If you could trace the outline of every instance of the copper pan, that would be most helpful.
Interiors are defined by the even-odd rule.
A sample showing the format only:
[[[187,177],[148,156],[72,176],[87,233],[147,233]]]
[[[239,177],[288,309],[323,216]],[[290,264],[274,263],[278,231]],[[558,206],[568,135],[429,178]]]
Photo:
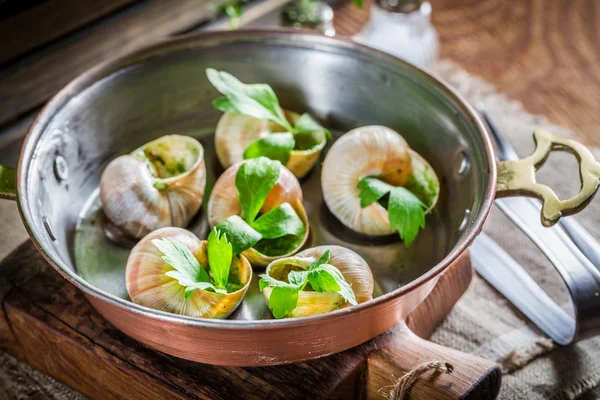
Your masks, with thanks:
[[[398,324],[425,299],[447,267],[464,253],[481,229],[496,194],[496,163],[486,128],[479,116],[456,92],[434,76],[396,58],[347,40],[285,30],[206,33],[162,43],[122,58],[100,64],[72,81],[47,104],[35,121],[23,145],[16,179],[9,168],[0,169],[3,197],[15,197],[32,240],[50,264],[85,294],[95,308],[119,330],[155,349],[185,359],[220,365],[261,366],[295,362],[329,355],[363,343]],[[130,249],[112,246],[103,236],[103,218],[95,194],[103,167],[112,159],[164,134],[179,133],[194,135],[205,145],[209,188],[221,171],[213,151],[212,134],[220,113],[209,104],[217,95],[204,76],[205,67],[227,70],[246,82],[268,82],[277,92],[285,108],[311,112],[338,134],[360,125],[382,124],[401,132],[413,148],[429,160],[442,180],[440,203],[427,221],[427,226],[408,251],[395,237],[375,240],[349,232],[327,210],[320,193],[319,167],[302,181],[306,208],[312,222],[312,244],[342,244],[360,253],[371,265],[376,281],[376,299],[356,306],[309,318],[272,320],[257,288],[250,292],[242,305],[229,320],[194,319],[145,308],[129,301],[124,286],[124,260]],[[532,194],[533,189],[522,187],[529,170],[522,164],[523,175],[504,174],[499,185],[505,193]],[[206,234],[206,222],[201,214],[189,228],[203,238]],[[571,202],[565,213],[573,212],[593,195],[590,191],[581,202]],[[14,177],[17,190],[10,186]]]

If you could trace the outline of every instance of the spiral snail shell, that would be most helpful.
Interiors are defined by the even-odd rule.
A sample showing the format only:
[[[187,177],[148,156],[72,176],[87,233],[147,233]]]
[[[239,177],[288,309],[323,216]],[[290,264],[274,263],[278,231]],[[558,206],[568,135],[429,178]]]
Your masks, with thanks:
[[[276,123],[249,116],[226,112],[221,117],[217,125],[215,136],[215,145],[217,157],[224,168],[228,168],[237,163],[244,160],[244,152],[252,143],[273,133],[285,132],[285,129]],[[315,165],[319,158],[321,152],[326,144],[326,136],[321,130],[308,133],[300,133],[295,135],[296,147],[291,153],[289,159],[285,165],[298,179],[304,178]],[[301,115],[285,109],[284,113],[287,120],[294,125]]]
[[[307,215],[303,205],[303,197],[300,184],[290,170],[280,164],[279,178],[268,194],[260,210],[262,215],[284,203],[289,203],[302,221],[305,227],[303,235],[296,244],[293,250],[283,254],[268,255],[262,253],[254,248],[250,248],[242,252],[252,265],[259,266],[266,266],[274,260],[294,254],[305,244],[309,235],[309,224]],[[242,161],[228,168],[219,178],[212,189],[207,208],[209,225],[213,228],[232,215],[242,215],[242,209],[235,186],[236,176],[241,165],[246,161]]]
[[[360,204],[358,183],[367,176],[376,177],[393,186],[415,186],[415,194],[426,204],[428,213],[435,205],[439,195],[439,180],[433,169],[426,160],[410,148],[404,139],[396,132],[384,126],[365,126],[350,131],[337,140],[330,149],[323,163],[321,181],[324,199],[329,209],[335,217],[352,230],[371,236],[391,235],[393,231],[389,222],[388,211],[377,201],[362,209]],[[428,185],[414,185],[415,176],[425,177]]]
[[[206,183],[206,172],[203,147],[198,141],[190,137],[178,135],[168,135],[147,143],[130,154],[121,156],[111,161],[102,173],[100,184],[100,197],[104,212],[109,220],[123,232],[135,238],[141,238],[157,229],[168,226],[185,227],[201,207]]]
[[[188,299],[184,297],[185,288],[179,284],[177,280],[165,274],[175,269],[163,259],[163,253],[153,244],[152,240],[167,238],[175,239],[186,246],[201,265],[210,267],[207,254],[207,241],[201,240],[189,231],[179,228],[166,227],[156,230],[143,238],[132,250],[127,261],[126,270],[126,282],[127,290],[132,301],[137,304],[158,310],[200,318],[226,318],[239,306],[249,287],[252,277],[252,269],[250,264],[244,256],[234,254],[229,275],[241,285],[240,289],[231,293],[219,293],[203,290],[196,290]]]
[[[291,257],[284,258],[271,262],[266,270],[266,274],[277,280],[286,281],[290,271],[307,270],[314,261],[318,259],[329,249],[331,257],[327,264],[333,265],[341,272],[345,280],[351,287],[359,304],[372,299],[373,295],[374,282],[372,272],[365,260],[355,252],[344,247],[335,245],[327,245],[306,249]],[[350,306],[338,292],[326,292],[306,291],[302,290],[298,294],[298,301],[295,309],[285,316],[293,318],[325,313]],[[268,304],[273,288],[266,287],[262,292]]]

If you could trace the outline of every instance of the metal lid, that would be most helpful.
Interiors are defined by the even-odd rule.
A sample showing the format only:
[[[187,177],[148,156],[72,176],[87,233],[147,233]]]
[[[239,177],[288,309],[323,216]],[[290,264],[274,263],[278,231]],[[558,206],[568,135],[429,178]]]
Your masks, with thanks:
[[[419,9],[422,3],[422,0],[376,0],[376,4],[381,7],[387,11],[395,13],[405,13],[405,14],[413,12]]]

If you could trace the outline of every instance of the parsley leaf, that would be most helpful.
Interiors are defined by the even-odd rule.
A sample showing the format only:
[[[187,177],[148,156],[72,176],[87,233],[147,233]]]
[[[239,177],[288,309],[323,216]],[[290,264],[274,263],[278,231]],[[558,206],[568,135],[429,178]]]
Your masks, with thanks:
[[[313,270],[317,268],[322,264],[328,263],[330,259],[330,250],[326,250],[320,258],[314,261],[310,264],[309,270]]]
[[[257,158],[261,156],[274,160],[280,161],[284,165],[288,162],[291,152],[295,146],[295,142],[294,135],[288,131],[284,133],[274,133],[253,142],[244,152],[244,159],[248,159]]]
[[[232,245],[232,250],[234,254],[239,254],[249,248],[254,247],[262,238],[261,234],[255,230],[241,218],[234,214],[216,226],[218,230],[226,234]]]
[[[241,205],[245,220],[250,224],[254,221],[260,210],[267,196],[276,183],[279,178],[281,163],[277,161],[272,161],[265,157],[260,157],[247,161],[241,165],[236,175],[235,186]]]
[[[207,252],[210,271],[213,279],[217,287],[221,289],[225,289],[227,284],[233,255],[232,250],[232,246],[229,242],[225,233],[222,234],[215,226],[207,238]]]
[[[362,190],[360,191],[359,196],[361,208],[364,208],[379,200],[384,196],[391,190],[392,186],[378,179],[371,177],[365,177],[358,183],[357,188]]]
[[[217,293],[223,294],[227,294],[227,289],[216,288],[212,283],[208,282],[198,282],[196,283],[192,283],[186,286],[184,294],[185,299],[188,299],[193,294],[195,290],[199,289],[200,290],[213,291]],[[181,285],[181,280],[180,283]]]
[[[325,136],[325,140],[332,141],[331,132],[322,126],[307,113],[301,115],[293,127],[287,119],[272,88],[266,84],[244,84],[229,73],[209,68],[206,72],[208,78],[215,88],[225,96],[213,100],[213,105],[221,111],[234,113],[274,122],[281,126],[288,132],[285,137],[271,138],[277,134],[272,134],[251,144],[244,154],[245,159],[255,158],[260,156],[264,156],[281,161],[284,165],[289,159],[289,154],[295,147],[294,135],[303,133],[322,132]],[[319,146],[321,142],[314,144]]]
[[[321,267],[319,267],[309,272],[308,276],[308,280],[312,288],[317,292],[336,292],[341,288],[337,283],[336,278],[328,271]]]
[[[310,272],[308,279],[311,286],[316,291],[334,291],[338,293],[347,301],[352,305],[356,305],[358,304],[356,300],[355,295],[350,285],[345,280],[341,272],[335,267],[329,264],[322,264],[321,266]],[[317,285],[321,290],[316,290],[315,285]],[[331,283],[335,280],[335,285]]]
[[[275,318],[282,318],[294,310],[297,306],[299,289],[297,285],[277,280],[265,274],[261,274],[260,277],[259,286],[261,291],[268,287],[274,287],[269,298],[269,306]]]
[[[424,210],[426,207],[416,196],[404,187],[395,187],[390,193],[388,208],[389,221],[392,229],[397,230],[404,241],[406,247],[410,247],[420,229],[425,228],[425,217]]]
[[[240,81],[229,73],[210,68],[205,71],[208,78],[215,88],[227,98],[228,102],[218,98],[215,105],[219,110],[227,112],[228,111],[257,118],[263,120],[269,120],[275,122],[290,132],[294,129],[287,120],[276,96],[273,90],[269,85],[263,84],[245,84]]]
[[[188,247],[179,240],[166,237],[168,238],[155,239],[151,242],[165,255],[161,258],[176,270],[166,272],[165,275],[177,280],[179,284],[185,288],[184,295],[186,299],[190,297],[196,289],[206,290],[224,294],[228,292],[223,288],[217,287],[211,282],[208,274],[191,252]]]
[[[304,233],[304,224],[290,204],[286,202],[264,214],[257,219],[252,223],[252,227],[266,239],[275,239],[287,235],[291,235],[298,236]]]
[[[300,118],[296,121],[294,129],[294,133],[305,133],[317,131],[322,131],[325,135],[328,142],[332,141],[332,135],[330,131],[322,126],[313,118],[307,113],[303,113]]]
[[[261,279],[259,283],[260,290],[262,291],[267,287],[274,287],[268,302],[275,318],[281,318],[293,311],[297,305],[298,299],[298,293],[304,289],[307,283],[310,283],[312,289],[317,292],[337,292],[347,301],[353,305],[357,304],[354,292],[351,287],[345,280],[342,273],[335,267],[327,263],[330,259],[330,252],[328,249],[320,258],[312,262],[308,269],[298,271],[294,270],[290,271],[287,278],[289,283],[277,280],[266,274],[259,275]]]
[[[280,286],[274,287],[269,299],[269,305],[275,318],[282,318],[291,312],[296,308],[298,300],[298,288],[292,285],[288,286]]]
[[[417,235],[420,229],[425,228],[425,210],[427,207],[416,195],[404,187],[395,187],[373,177],[366,177],[361,180],[357,186],[361,191],[359,194],[360,201],[363,208],[373,203],[389,193],[389,199],[387,207],[389,222],[392,229],[398,231],[400,236],[404,241],[406,247],[410,247]]]
[[[288,275],[288,279],[289,283],[297,286],[301,290],[303,289],[308,281],[308,279],[309,271],[298,271],[292,270]]]
[[[302,234],[298,236],[292,235],[287,235],[279,238],[273,239],[263,239],[258,242],[254,247],[254,249],[263,254],[271,256],[282,256],[288,254],[301,245],[303,238]]]
[[[165,238],[152,240],[152,243],[164,254],[162,258],[166,263],[170,265],[180,274],[191,282],[209,282],[209,276],[205,269],[203,268],[187,246],[177,239],[166,237]]]

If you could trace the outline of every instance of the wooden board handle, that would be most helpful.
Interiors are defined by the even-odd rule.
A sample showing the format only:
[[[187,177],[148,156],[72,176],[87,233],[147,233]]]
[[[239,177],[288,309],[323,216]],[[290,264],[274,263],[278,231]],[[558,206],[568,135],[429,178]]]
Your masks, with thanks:
[[[430,342],[417,336],[402,322],[395,329],[388,333],[388,337],[384,347],[371,352],[368,357],[366,372],[367,376],[366,398],[371,399],[383,398],[387,396],[392,399],[494,399],[498,394],[501,382],[501,373],[499,367],[493,362]],[[389,396],[398,380],[407,373],[423,363],[434,361],[450,364],[452,371],[448,373],[440,372],[432,369],[422,373],[410,387],[407,391],[400,396]]]

